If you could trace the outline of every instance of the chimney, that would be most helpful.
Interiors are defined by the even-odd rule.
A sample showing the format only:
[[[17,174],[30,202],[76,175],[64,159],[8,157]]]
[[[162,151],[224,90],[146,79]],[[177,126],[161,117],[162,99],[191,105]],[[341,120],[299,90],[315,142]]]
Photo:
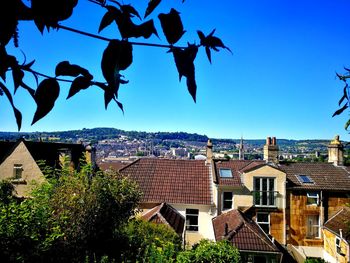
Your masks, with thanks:
[[[276,137],[267,137],[266,141],[266,145],[264,145],[264,151],[263,149],[264,155],[264,160],[267,162],[278,163],[278,158],[279,146],[278,148]]]
[[[336,135],[334,139],[332,140],[328,146],[328,162],[331,163],[332,163],[337,166],[342,166],[343,164],[343,145],[340,141],[339,139],[339,135]]]
[[[206,163],[210,163],[213,158],[213,149],[212,151],[213,146],[212,141],[209,139],[207,143],[206,150],[206,154],[207,160],[206,158]]]
[[[96,162],[96,148],[91,146],[91,144],[89,144],[85,147],[86,159],[87,164],[92,164],[90,165],[94,166]]]

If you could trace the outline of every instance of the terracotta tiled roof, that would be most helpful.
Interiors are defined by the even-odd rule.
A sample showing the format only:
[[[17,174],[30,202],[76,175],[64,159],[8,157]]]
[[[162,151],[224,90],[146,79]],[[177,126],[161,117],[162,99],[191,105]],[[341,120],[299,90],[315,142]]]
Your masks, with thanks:
[[[263,231],[255,222],[247,217],[241,212],[238,210],[232,210],[216,217],[212,220],[216,241],[220,240],[225,239],[229,240],[232,244],[240,250],[251,251],[255,251],[280,253],[280,251],[267,235]]]
[[[156,223],[160,224],[164,224],[168,225],[174,229],[174,231],[180,235],[182,235],[184,227],[185,219],[181,214],[176,211],[173,207],[166,203],[162,203],[143,214],[142,217],[145,220]]]
[[[231,186],[238,187],[242,186],[241,180],[240,177],[240,173],[244,169],[249,168],[249,169],[262,164],[266,162],[260,161],[238,160],[215,160],[214,163],[215,163],[215,167],[216,175],[215,182],[221,185]],[[230,169],[232,173],[232,178],[224,178],[220,177],[220,169]]]
[[[345,239],[349,242],[350,242],[350,231],[349,227],[350,215],[350,207],[344,207],[340,210],[324,224],[324,227],[330,230],[335,233],[339,236],[340,234],[340,229],[342,230],[342,234]]]
[[[98,167],[103,171],[111,170],[118,171],[123,168],[131,162],[127,163],[119,161],[114,161],[112,162],[102,162],[98,163]]]
[[[140,188],[144,195],[141,202],[150,203],[159,203],[164,202],[182,204],[198,204],[211,205],[211,188],[210,175],[209,173],[210,167],[206,165],[204,160],[178,160],[147,158],[142,158],[119,170],[123,175],[128,176],[139,184]]]
[[[347,170],[343,167],[335,166],[331,163],[292,163],[288,164],[281,164],[279,168],[287,174],[288,188],[300,189],[304,189],[345,191],[350,191],[350,175]],[[297,175],[306,175],[313,181],[310,183],[301,183]]]

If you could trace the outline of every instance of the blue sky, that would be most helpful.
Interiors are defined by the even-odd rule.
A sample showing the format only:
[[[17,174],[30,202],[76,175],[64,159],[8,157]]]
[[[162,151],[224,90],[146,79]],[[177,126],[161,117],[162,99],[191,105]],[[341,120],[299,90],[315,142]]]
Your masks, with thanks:
[[[62,84],[60,96],[54,108],[45,118],[30,126],[36,105],[24,91],[17,92],[13,99],[24,116],[22,131],[53,131],[100,127],[112,127],[126,130],[149,131],[182,131],[203,134],[213,138],[264,138],[268,136],[296,139],[331,139],[338,133],[344,141],[350,138],[343,127],[349,115],[345,113],[339,117],[331,118],[342,92],[342,84],[335,76],[335,72],[343,73],[343,66],[350,66],[349,1],[311,1],[293,0],[239,1],[233,0],[211,1],[186,0],[183,5],[181,0],[164,1],[152,14],[161,40],[153,36],[147,41],[155,43],[166,43],[156,15],[160,12],[167,13],[171,9],[169,3],[180,12],[184,26],[187,31],[178,44],[183,46],[188,42],[198,41],[196,30],[200,29],[206,34],[216,27],[216,33],[233,52],[232,54],[224,50],[212,54],[213,65],[208,62],[204,50],[199,51],[195,62],[197,85],[197,103],[195,104],[187,91],[185,79],[179,84],[177,71],[171,54],[167,54],[165,49],[150,47],[134,46],[134,63],[123,73],[130,82],[120,88],[119,99],[124,105],[124,115],[113,102],[104,111],[103,93],[95,87],[81,92],[67,101],[69,86]],[[86,68],[93,74],[96,80],[103,81],[100,66],[100,57],[108,43],[61,30],[46,32],[42,36],[32,23],[21,23],[19,27],[20,49],[26,54],[27,62],[35,58],[34,69],[50,75],[54,74],[55,65],[65,59]],[[84,0],[80,0],[72,17],[61,24],[97,34],[99,22],[105,11]],[[11,108],[5,97],[0,97],[0,131],[16,131],[17,127]],[[120,38],[115,25],[101,32],[101,35],[112,38]],[[125,2],[123,3],[137,3],[136,7],[144,13],[148,0]],[[23,62],[23,54],[9,44],[8,53],[19,54],[18,59]],[[34,87],[34,79],[28,78],[26,82]],[[12,82],[8,81],[7,86],[11,86]]]

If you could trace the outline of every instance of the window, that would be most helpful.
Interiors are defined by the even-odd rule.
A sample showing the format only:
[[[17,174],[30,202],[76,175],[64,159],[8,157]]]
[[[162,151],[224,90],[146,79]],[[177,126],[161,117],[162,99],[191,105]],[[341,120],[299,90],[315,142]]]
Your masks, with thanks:
[[[311,215],[307,217],[307,237],[310,238],[319,238],[320,236],[320,228],[319,215]]]
[[[307,205],[318,205],[319,203],[319,196],[318,192],[307,192]]]
[[[225,168],[221,168],[219,169],[220,177],[225,178],[232,178],[232,173],[231,169]]]
[[[186,209],[186,230],[193,231],[198,231],[198,222],[199,210],[197,209]]]
[[[14,179],[21,179],[22,177],[22,173],[23,169],[22,164],[14,164],[13,171],[13,175]]]
[[[258,212],[256,216],[256,222],[263,230],[266,234],[269,234],[270,232],[270,217],[269,213],[262,213]]]
[[[233,193],[231,192],[223,192],[222,195],[222,210],[225,210],[232,209],[233,199]]]
[[[299,180],[300,183],[305,184],[312,184],[315,182],[307,175],[296,175],[298,180]]]
[[[254,192],[253,190],[254,205],[259,206],[276,206],[276,193],[274,185],[275,183],[275,178],[264,178],[254,177]]]
[[[342,254],[341,249],[341,240],[337,235],[335,241],[336,250],[338,254]]]

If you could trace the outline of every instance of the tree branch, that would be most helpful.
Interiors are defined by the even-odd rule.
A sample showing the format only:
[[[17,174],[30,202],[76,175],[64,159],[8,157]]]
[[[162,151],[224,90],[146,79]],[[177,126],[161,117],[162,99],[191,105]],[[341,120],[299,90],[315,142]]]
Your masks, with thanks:
[[[94,38],[106,41],[111,41],[112,39],[104,37],[94,34],[79,30],[69,27],[59,24],[57,27],[61,29],[62,29],[76,33]],[[187,47],[174,46],[170,45],[159,44],[151,43],[137,42],[129,41],[129,43],[133,45],[145,46],[158,47],[171,49],[169,48],[179,48],[183,49]]]

